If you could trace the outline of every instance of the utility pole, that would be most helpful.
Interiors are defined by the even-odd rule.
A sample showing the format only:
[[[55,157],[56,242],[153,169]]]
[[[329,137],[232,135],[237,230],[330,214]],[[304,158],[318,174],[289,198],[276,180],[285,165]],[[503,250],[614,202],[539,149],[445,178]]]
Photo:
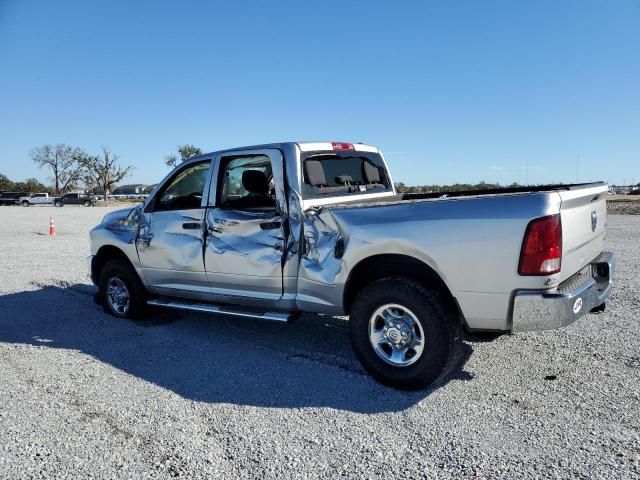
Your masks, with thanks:
[[[576,183],[579,183],[579,177],[580,159],[580,154],[577,155],[576,173]]]
[[[526,164],[526,177],[525,182],[526,180],[526,186],[529,186],[529,164],[528,159],[527,157]]]

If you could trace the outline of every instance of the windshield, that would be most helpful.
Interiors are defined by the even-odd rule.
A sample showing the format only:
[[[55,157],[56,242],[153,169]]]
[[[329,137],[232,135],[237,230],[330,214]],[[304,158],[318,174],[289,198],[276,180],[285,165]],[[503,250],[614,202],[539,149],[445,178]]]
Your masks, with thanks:
[[[304,154],[302,158],[303,184],[303,192],[304,198],[317,198],[327,196],[341,196],[357,194],[391,192],[392,188],[381,156],[376,153],[351,151],[325,152],[309,152]]]

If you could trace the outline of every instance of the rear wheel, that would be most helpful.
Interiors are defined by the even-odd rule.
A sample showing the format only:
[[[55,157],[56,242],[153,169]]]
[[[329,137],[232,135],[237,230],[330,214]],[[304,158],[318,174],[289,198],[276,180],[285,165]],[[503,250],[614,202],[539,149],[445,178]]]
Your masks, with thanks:
[[[84,201],[83,205],[86,207],[88,207],[92,204],[88,201]]]
[[[99,274],[98,297],[105,311],[112,315],[123,318],[140,318],[144,316],[146,308],[147,292],[134,269],[127,261],[119,259],[106,261]]]
[[[390,277],[370,283],[357,295],[351,310],[350,325],[352,344],[356,354],[366,370],[381,383],[400,389],[411,390],[424,388],[446,376],[459,360],[462,349],[462,325],[454,311],[446,305],[440,294],[410,279],[399,277]]]

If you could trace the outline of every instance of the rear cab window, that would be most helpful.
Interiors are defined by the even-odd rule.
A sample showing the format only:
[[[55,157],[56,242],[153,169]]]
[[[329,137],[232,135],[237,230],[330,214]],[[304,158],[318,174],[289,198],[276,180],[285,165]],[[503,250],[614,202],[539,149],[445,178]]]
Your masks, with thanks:
[[[302,190],[305,199],[321,198],[335,196],[348,196],[372,193],[384,193],[393,191],[382,157],[377,153],[357,151],[318,151],[316,152],[305,152],[301,155],[303,180]]]

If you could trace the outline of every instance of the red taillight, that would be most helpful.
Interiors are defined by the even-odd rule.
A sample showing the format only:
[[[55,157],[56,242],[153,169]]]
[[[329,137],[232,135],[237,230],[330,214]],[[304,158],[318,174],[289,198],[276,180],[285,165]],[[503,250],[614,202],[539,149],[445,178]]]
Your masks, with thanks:
[[[333,150],[355,150],[355,149],[354,145],[350,143],[336,142],[332,142],[332,146]]]
[[[560,216],[556,214],[531,221],[527,227],[521,252],[518,273],[521,275],[549,275],[557,273],[561,271],[562,245],[562,230]]]

